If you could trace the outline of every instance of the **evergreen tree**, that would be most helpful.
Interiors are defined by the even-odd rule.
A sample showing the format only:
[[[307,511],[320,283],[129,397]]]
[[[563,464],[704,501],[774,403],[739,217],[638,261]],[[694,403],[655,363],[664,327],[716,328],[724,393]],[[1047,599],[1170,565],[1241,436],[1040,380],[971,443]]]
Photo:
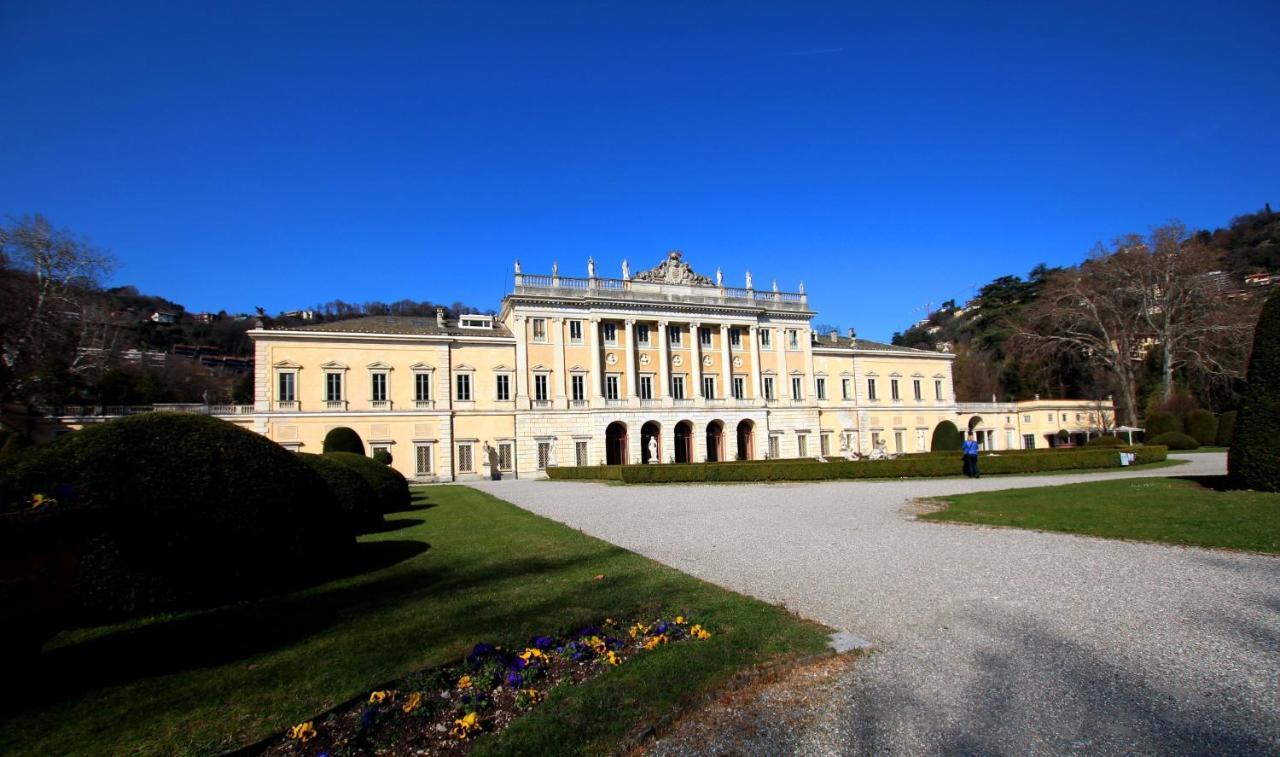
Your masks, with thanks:
[[[1229,474],[1237,485],[1263,491],[1280,491],[1280,294],[1273,294],[1266,303],[1255,330],[1255,336],[1247,374],[1247,387],[1236,421],[1235,434],[1229,454]]]

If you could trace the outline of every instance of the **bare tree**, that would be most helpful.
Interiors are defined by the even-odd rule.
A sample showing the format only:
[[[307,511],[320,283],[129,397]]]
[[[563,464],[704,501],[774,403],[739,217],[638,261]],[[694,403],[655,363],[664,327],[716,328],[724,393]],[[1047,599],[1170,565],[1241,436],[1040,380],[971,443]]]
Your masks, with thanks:
[[[15,378],[15,394],[24,399],[39,397],[41,385],[55,381],[52,365],[76,374],[100,367],[109,361],[119,335],[119,327],[97,296],[101,280],[113,268],[114,258],[89,242],[51,224],[44,216],[38,214],[15,220],[7,227],[0,227],[0,255],[10,266],[4,277],[5,308],[0,314],[0,354]]]

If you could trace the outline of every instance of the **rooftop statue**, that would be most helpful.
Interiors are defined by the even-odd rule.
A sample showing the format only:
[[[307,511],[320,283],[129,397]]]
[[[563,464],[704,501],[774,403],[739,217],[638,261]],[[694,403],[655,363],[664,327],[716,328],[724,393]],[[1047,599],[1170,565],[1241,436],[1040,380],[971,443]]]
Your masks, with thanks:
[[[682,260],[682,252],[678,250],[671,250],[664,261],[654,268],[636,274],[633,280],[670,284],[713,287],[715,285],[710,278],[695,273],[689,265]]]

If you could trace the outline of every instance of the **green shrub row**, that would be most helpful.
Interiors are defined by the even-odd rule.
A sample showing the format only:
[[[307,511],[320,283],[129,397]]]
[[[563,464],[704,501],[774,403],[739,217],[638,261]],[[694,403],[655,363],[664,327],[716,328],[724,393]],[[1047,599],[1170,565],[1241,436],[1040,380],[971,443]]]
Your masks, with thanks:
[[[1150,440],[1151,444],[1162,445],[1171,450],[1179,451],[1194,450],[1200,446],[1196,439],[1184,433],[1178,432],[1166,432]]]
[[[633,484],[687,482],[791,481],[956,476],[961,474],[961,462],[957,453],[912,456],[880,461],[839,461],[802,463],[774,461],[768,464],[750,465],[736,462],[683,464],[571,467],[548,468],[549,477],[560,480],[575,479],[619,480]],[[1136,454],[1135,465],[1159,462],[1166,459],[1166,448],[1157,446],[1110,449],[1077,449],[1058,451],[1053,454],[1023,455],[999,453],[981,456],[980,467],[983,474],[1008,474],[1120,467],[1119,451]]]

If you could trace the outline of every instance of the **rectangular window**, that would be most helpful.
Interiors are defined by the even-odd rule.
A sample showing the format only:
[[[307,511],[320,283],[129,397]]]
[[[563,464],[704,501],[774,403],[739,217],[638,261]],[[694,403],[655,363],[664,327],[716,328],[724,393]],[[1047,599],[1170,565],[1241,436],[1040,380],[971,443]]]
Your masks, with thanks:
[[[643,375],[639,377],[639,399],[649,400],[653,399],[653,377],[650,375]]]
[[[680,347],[682,343],[681,329],[673,326],[668,329],[669,344],[673,347]]]
[[[575,441],[575,462],[578,467],[588,466],[588,441]]]
[[[843,378],[841,381],[842,397],[845,401],[851,399],[851,380],[847,378]]]
[[[807,457],[807,436],[803,434],[797,434],[797,447],[798,457],[802,458]]]
[[[803,399],[802,386],[802,378],[797,376],[792,378],[791,385],[791,396],[795,399]]]
[[[431,400],[431,381],[432,375],[428,373],[417,373],[415,376],[415,401],[420,402],[426,402]]]
[[[704,376],[702,380],[703,397],[707,399],[716,399],[716,382],[714,376]]]
[[[770,376],[765,376],[763,379],[763,388],[766,401],[767,400],[775,400],[774,378]]]
[[[390,447],[385,444],[374,444],[370,446],[370,455],[371,457],[375,456],[377,451],[381,450],[389,455],[390,453]]]
[[[871,443],[873,448],[879,447],[880,441],[880,432],[872,431],[871,434]]]
[[[576,344],[583,344],[583,325],[581,320],[569,320],[569,338],[571,343]]]
[[[471,375],[466,373],[461,373],[456,376],[456,400],[461,401],[470,401],[472,397]]]
[[[701,327],[698,329],[700,345],[704,347],[712,347],[712,329],[708,327]]]
[[[733,384],[732,389],[734,398],[740,400],[745,398],[745,378],[741,376],[734,376],[732,380]]]
[[[585,376],[582,374],[576,374],[571,377],[571,391],[572,399],[576,401],[585,401]]]
[[[768,454],[770,459],[777,459],[780,455],[780,447],[779,436],[775,435],[770,435],[768,442]]]
[[[536,342],[545,342],[547,338],[546,320],[543,318],[532,318],[533,340]]]
[[[903,433],[900,431],[894,431],[894,439],[895,445],[894,452],[899,454],[903,452]]]
[[[278,389],[277,400],[281,402],[294,402],[296,395],[296,388],[295,384],[296,374],[289,372],[283,372],[278,374]]]
[[[548,401],[548,387],[549,383],[547,374],[543,373],[539,373],[534,375],[534,397],[535,401]]]
[[[922,401],[923,397],[922,392],[922,382],[918,379],[913,379],[913,385],[914,399],[917,401]]]
[[[605,398],[611,400],[615,400],[619,399],[619,374],[610,374],[605,376]]]
[[[537,441],[537,470],[544,470],[548,465],[550,461],[550,455],[551,445],[549,441]]]
[[[771,333],[769,329],[761,329],[759,332],[760,343],[762,347],[767,348],[771,347]]]
[[[469,473],[474,472],[473,451],[473,444],[469,443],[459,444],[457,448],[458,452],[458,469],[460,473]]]
[[[685,392],[684,375],[673,375],[671,378],[671,396],[675,399],[679,400],[685,398]]]
[[[891,398],[894,402],[900,400],[899,383],[899,379],[891,379]]]
[[[603,337],[605,345],[617,345],[617,324],[610,322],[602,323]]]
[[[326,393],[325,397],[327,402],[337,402],[343,400],[342,374],[337,372],[331,372],[326,374]]]
[[[944,401],[943,390],[943,384],[942,380],[934,380],[935,388],[936,401]]]
[[[816,380],[816,391],[818,400],[823,400],[827,399],[826,392],[826,379],[822,377],[818,377]]]
[[[371,375],[371,400],[375,402],[385,402],[387,398],[387,374],[383,373],[375,373]]]
[[[650,343],[650,332],[648,324],[638,324],[635,329],[637,344],[640,346],[648,346]]]
[[[729,338],[731,349],[740,349],[742,345],[742,332],[740,328],[736,327],[731,327],[729,330]]]
[[[1047,421],[1051,423],[1054,421],[1054,413],[1050,412],[1046,414],[1047,418]]]
[[[500,442],[498,445],[498,463],[500,471],[511,471],[513,468],[513,461],[514,459],[512,442]]]
[[[432,461],[432,446],[428,444],[417,444],[415,447],[415,474],[419,476],[426,476],[433,474]]]
[[[870,377],[867,381],[868,398],[872,401],[878,400],[877,392],[876,379]]]
[[[1023,422],[1029,424],[1032,422],[1032,417],[1030,414],[1026,414],[1023,416],[1024,420]]]
[[[799,331],[795,329],[787,329],[788,349],[793,350],[799,349]]]
[[[820,454],[825,457],[830,454],[830,433],[822,433],[820,436]]]
[[[507,374],[496,374],[496,399],[499,401],[508,401],[511,399],[510,388],[510,376]]]
[[[917,429],[916,436],[916,444],[917,442],[916,450],[919,452],[927,451],[926,440],[927,431],[922,429]]]
[[[1032,434],[1023,434],[1023,449],[1035,449],[1035,436]]]

